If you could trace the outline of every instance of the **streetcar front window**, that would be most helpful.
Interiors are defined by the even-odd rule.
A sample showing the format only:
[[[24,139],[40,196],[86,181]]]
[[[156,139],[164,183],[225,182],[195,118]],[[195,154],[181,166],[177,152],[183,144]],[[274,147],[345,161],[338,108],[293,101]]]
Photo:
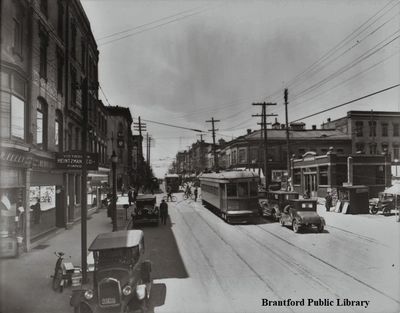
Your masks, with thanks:
[[[233,183],[228,183],[227,186],[227,197],[236,197],[237,195],[237,185]]]
[[[238,196],[241,197],[247,197],[248,195],[248,183],[246,182],[242,182],[238,184]]]

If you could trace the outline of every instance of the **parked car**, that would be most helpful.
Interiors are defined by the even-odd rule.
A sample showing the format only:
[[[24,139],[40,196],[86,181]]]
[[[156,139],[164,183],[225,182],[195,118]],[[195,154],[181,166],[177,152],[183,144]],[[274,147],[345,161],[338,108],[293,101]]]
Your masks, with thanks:
[[[388,215],[390,214],[392,209],[395,209],[395,199],[393,194],[383,193],[385,192],[380,192],[379,194],[379,198],[373,198],[369,200],[369,206],[371,215],[372,214],[377,214],[379,210],[380,212],[381,210],[384,215]]]
[[[289,205],[289,200],[294,199],[298,199],[300,195],[296,192],[292,191],[277,190],[279,191],[269,191],[264,194],[266,195],[261,195],[259,199],[259,210],[260,216],[266,216],[270,217],[274,221],[279,221],[282,212],[285,206]]]
[[[156,196],[149,194],[144,194],[142,195],[138,195],[136,201],[132,218],[133,224],[140,223],[151,223],[158,226],[160,219],[160,212],[158,206],[156,206]]]
[[[151,280],[150,276],[151,268],[151,264],[149,260],[144,261],[144,238],[143,231],[139,230],[122,230],[98,235],[89,247],[89,251],[93,252],[94,265],[93,277],[90,277],[88,285],[82,286],[73,292],[71,303],[76,313],[117,312],[146,312],[151,289]]]
[[[301,228],[308,228],[313,226],[317,227],[318,232],[322,232],[324,228],[325,224],[324,218],[318,215],[317,210],[317,200],[311,199],[293,199],[289,200],[289,204],[284,208],[280,218],[280,222],[282,226],[292,226],[294,232],[297,233],[299,232]]]

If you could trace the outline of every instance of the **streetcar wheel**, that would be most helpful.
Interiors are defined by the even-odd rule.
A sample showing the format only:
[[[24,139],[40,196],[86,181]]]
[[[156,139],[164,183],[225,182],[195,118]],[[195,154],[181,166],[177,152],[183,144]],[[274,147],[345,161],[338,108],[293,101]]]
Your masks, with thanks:
[[[293,231],[296,233],[300,232],[299,231],[299,225],[297,221],[295,219],[293,222],[292,228],[293,226]]]

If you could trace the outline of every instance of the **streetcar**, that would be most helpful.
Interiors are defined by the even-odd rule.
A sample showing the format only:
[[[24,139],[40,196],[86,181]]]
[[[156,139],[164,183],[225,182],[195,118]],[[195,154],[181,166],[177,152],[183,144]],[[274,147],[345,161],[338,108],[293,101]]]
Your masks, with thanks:
[[[169,187],[173,193],[178,192],[179,192],[179,188],[181,181],[181,177],[177,174],[166,174],[164,178],[165,191],[167,191],[168,186]]]
[[[202,198],[203,205],[213,210],[227,222],[230,223],[249,222],[258,215],[258,186],[260,179],[256,173],[249,171],[227,171],[218,173],[207,173],[199,175]]]

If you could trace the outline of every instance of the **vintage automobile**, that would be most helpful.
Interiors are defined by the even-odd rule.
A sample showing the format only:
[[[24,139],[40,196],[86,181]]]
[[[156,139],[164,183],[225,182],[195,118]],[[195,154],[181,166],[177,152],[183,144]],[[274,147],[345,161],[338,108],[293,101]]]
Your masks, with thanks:
[[[121,313],[140,312],[146,312],[151,289],[151,280],[150,276],[151,268],[151,264],[149,260],[144,261],[144,238],[143,231],[139,230],[124,230],[113,232],[99,234],[91,244],[88,250],[93,253],[94,263],[93,277],[89,277],[89,285],[81,285],[81,287],[74,290],[71,299],[71,304],[74,308],[74,313],[84,313],[117,312]]]
[[[134,212],[132,214],[132,220],[133,224],[150,223],[155,224],[153,225],[158,225],[160,220],[160,212],[158,206],[156,206],[156,196],[149,194],[137,195],[136,203],[134,208]]]
[[[289,200],[294,199],[298,199],[300,195],[296,192],[292,191],[276,190],[278,191],[269,191],[265,193],[265,195],[260,196],[259,201],[259,210],[260,216],[266,216],[270,217],[274,221],[279,221],[282,212],[285,206],[289,205]]]
[[[369,200],[369,206],[371,215],[372,214],[376,214],[379,212],[377,211],[382,211],[383,216],[384,215],[388,215],[390,214],[392,209],[394,209],[394,204],[395,200],[393,194],[383,193],[385,192],[380,192],[379,194],[379,198],[373,198]]]
[[[311,199],[293,199],[289,200],[289,204],[284,208],[280,218],[280,222],[282,226],[292,226],[295,233],[299,232],[301,228],[308,228],[316,225],[318,232],[322,232],[324,228],[325,224],[324,218],[318,215],[317,210],[317,200]]]

